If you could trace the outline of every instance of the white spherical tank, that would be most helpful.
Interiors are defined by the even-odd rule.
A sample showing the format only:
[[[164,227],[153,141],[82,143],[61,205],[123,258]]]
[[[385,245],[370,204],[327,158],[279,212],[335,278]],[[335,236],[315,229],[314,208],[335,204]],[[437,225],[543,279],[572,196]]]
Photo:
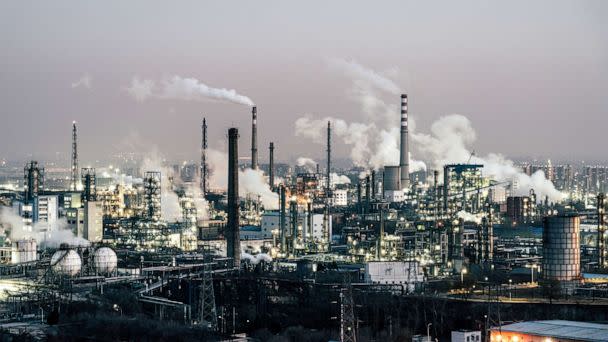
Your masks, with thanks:
[[[117,256],[114,250],[108,247],[101,247],[96,250],[94,254],[94,263],[95,269],[98,274],[108,274],[113,272],[117,267]]]
[[[80,271],[82,266],[82,262],[81,258],[77,252],[73,250],[62,250],[57,251],[52,255],[50,264],[52,268],[53,272],[63,275],[73,276],[77,275]]]

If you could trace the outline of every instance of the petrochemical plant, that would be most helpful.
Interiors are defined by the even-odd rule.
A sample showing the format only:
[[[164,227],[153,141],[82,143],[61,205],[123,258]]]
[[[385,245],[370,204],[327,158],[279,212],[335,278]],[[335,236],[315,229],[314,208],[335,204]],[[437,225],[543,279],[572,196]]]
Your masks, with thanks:
[[[292,165],[275,161],[274,150],[282,147],[269,140],[267,163],[259,158],[257,126],[264,123],[263,112],[251,107],[251,144],[248,158],[239,149],[239,129],[227,130],[227,153],[222,164],[211,165],[207,137],[211,121],[202,117],[200,150],[200,162],[132,161],[106,168],[80,168],[77,123],[72,124],[71,165],[63,168],[29,160],[23,168],[1,168],[0,321],[11,333],[49,334],[49,329],[83,319],[86,306],[105,313],[103,322],[140,317],[179,328],[204,340],[257,338],[262,341],[291,327],[313,329],[319,340],[362,341],[404,340],[397,337],[414,335],[413,340],[430,341],[430,336],[459,338],[461,329],[478,333],[475,341],[513,341],[527,329],[511,321],[559,319],[580,320],[591,314],[595,321],[608,321],[608,264],[606,246],[606,203],[604,191],[608,189],[608,166],[519,162],[503,174],[471,152],[466,160],[425,169],[411,167],[407,94],[399,96],[399,149],[398,164],[374,168],[334,166],[332,152],[332,121],[326,121],[324,163]],[[211,182],[210,176],[225,177],[226,188]]]

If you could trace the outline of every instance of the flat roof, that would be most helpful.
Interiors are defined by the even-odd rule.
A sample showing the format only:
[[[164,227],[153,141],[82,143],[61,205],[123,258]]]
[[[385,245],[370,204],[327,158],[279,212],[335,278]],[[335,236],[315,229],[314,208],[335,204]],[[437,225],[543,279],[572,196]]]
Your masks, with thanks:
[[[501,327],[493,327],[491,331],[500,331],[520,333],[524,334],[575,340],[580,341],[608,341],[608,324],[603,324],[562,320],[547,320],[543,321],[534,321],[522,322],[505,325]]]

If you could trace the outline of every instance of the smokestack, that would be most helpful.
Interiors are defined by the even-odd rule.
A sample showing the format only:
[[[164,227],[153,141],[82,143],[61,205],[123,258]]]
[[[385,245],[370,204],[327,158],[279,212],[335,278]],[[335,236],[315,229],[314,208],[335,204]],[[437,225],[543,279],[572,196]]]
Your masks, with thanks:
[[[258,163],[257,140],[257,111],[256,106],[252,106],[252,131],[251,154],[251,168],[255,170],[259,169],[258,168]]]
[[[370,187],[371,183],[370,179],[370,175],[368,174],[365,179],[365,213],[369,213],[370,209]]]
[[[376,171],[374,170],[372,170],[371,177],[371,193],[372,199],[375,199],[376,197],[377,186],[376,185]]]
[[[78,163],[77,140],[77,132],[76,121],[73,121],[72,138],[72,148],[71,171],[71,182],[70,187],[72,191],[77,191],[79,187],[79,177]]]
[[[272,191],[274,191],[274,143],[270,141],[269,150],[270,159],[269,164],[269,184]]]
[[[208,149],[207,140],[207,127],[206,120],[207,119],[203,118],[202,127],[201,126],[202,131],[201,142],[201,161],[200,170],[201,174],[200,185],[203,198],[205,198],[208,190],[208,168],[206,159],[207,147]]]
[[[298,235],[297,228],[297,202],[295,196],[291,198],[290,203],[290,210],[291,232],[291,246],[292,254],[295,255],[296,251],[296,247]]]
[[[286,251],[286,225],[285,227],[286,221],[286,196],[285,191],[286,193],[285,185],[281,184],[279,189],[280,203],[280,220],[279,224],[280,226],[279,230],[281,245],[281,250],[284,254]]]
[[[314,236],[313,235],[313,214],[312,203],[312,199],[308,199],[307,203],[307,207],[308,221],[307,219],[308,227],[307,240],[309,241],[313,241]]]
[[[327,126],[327,172],[326,170],[327,176],[326,184],[327,194],[327,198],[329,198],[330,188],[331,182],[330,184],[331,160],[331,123],[332,122],[328,121]]]
[[[227,256],[233,258],[235,267],[240,269],[240,259],[239,208],[238,185],[238,140],[239,136],[237,128],[230,128],[228,131],[229,144],[228,159],[228,203],[227,207],[228,213],[228,219],[226,228],[227,250]]]
[[[408,134],[408,103],[407,94],[401,94],[401,121],[400,136],[401,140],[400,147],[400,172],[401,188],[409,188],[409,157]]]

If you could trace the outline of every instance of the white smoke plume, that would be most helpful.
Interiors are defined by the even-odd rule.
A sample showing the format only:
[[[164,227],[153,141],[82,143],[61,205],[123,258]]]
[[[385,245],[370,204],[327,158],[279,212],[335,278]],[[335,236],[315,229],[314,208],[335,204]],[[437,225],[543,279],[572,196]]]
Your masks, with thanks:
[[[348,176],[344,175],[339,175],[336,173],[331,173],[330,176],[330,181],[331,185],[336,186],[334,185],[349,184],[352,182]]]
[[[239,196],[244,197],[248,194],[259,195],[263,206],[270,210],[278,208],[278,194],[271,191],[266,175],[260,170],[254,170],[249,168],[244,170],[239,170]],[[208,149],[208,158],[209,166],[212,171],[210,178],[211,187],[221,189],[227,189],[227,172],[228,157],[226,152],[213,149]]]
[[[35,239],[38,244],[43,247],[56,248],[65,243],[71,246],[89,246],[90,244],[88,240],[76,236],[68,226],[65,218],[57,220],[54,224],[50,225],[45,222],[40,222],[35,224],[31,227],[31,231],[24,225],[23,218],[19,216],[15,209],[8,207],[0,207],[0,224],[6,228],[10,229],[10,233],[8,236],[12,242],[24,239]]]
[[[211,87],[194,78],[186,78],[176,75],[168,79],[162,80],[157,88],[155,80],[145,80],[141,81],[136,78],[132,79],[131,86],[127,88],[127,92],[138,101],[142,102],[151,97],[162,99],[189,101],[212,101],[229,102],[253,107],[254,103],[249,97],[237,93],[235,89],[217,88]]]
[[[516,195],[526,195],[530,189],[534,189],[540,200],[548,195],[551,201],[558,201],[563,199],[563,194],[556,190],[551,181],[547,179],[541,171],[529,176],[516,167],[512,161],[499,154],[491,153],[484,157],[474,156],[468,147],[476,141],[476,134],[468,118],[461,115],[453,114],[441,118],[432,124],[430,134],[415,133],[410,135],[417,149],[433,161],[433,168],[442,169],[444,164],[457,163],[465,163],[470,159],[470,163],[483,164],[483,174],[499,181],[517,182],[519,186]]]
[[[278,209],[278,194],[272,191],[266,180],[266,178],[261,170],[254,170],[249,168],[239,172],[239,194],[242,198],[248,194],[259,195],[263,206],[268,210]]]
[[[482,219],[481,216],[470,213],[463,210],[462,210],[458,212],[456,216],[461,219],[465,222],[473,222],[479,224],[480,224]]]
[[[252,264],[256,265],[262,261],[266,262],[270,262],[273,260],[271,256],[265,253],[260,253],[253,255],[245,252],[241,252],[241,259],[243,260],[247,260]]]
[[[124,88],[129,95],[139,102],[143,102],[149,98],[153,96],[153,90],[155,86],[155,82],[151,80],[141,80],[137,77],[133,77],[130,86]]]
[[[400,91],[400,87],[394,82],[381,74],[362,65],[353,60],[348,61],[343,59],[333,58],[328,60],[329,66],[343,72],[345,74],[352,79],[364,81],[386,92],[393,94],[398,94]]]
[[[362,112],[366,115],[367,123],[357,122],[347,122],[341,119],[332,117],[326,117],[322,119],[315,119],[310,115],[306,115],[296,120],[295,127],[296,135],[306,137],[319,144],[325,144],[327,121],[331,121],[334,135],[344,144],[351,147],[350,158],[354,164],[361,167],[378,169],[386,165],[399,165],[400,114],[396,95],[400,92],[398,85],[387,77],[354,61],[347,61],[339,59],[333,59],[328,62],[331,69],[340,71],[352,80],[353,84],[348,93],[348,98],[360,104]],[[410,171],[414,172],[426,168],[423,162],[412,160],[410,155]],[[390,94],[391,104],[387,104],[383,99],[386,94]],[[416,127],[410,116],[409,128],[411,132]]]
[[[310,158],[304,157],[299,157],[296,162],[298,166],[303,167],[309,172],[315,172],[317,163],[316,161]]]
[[[173,179],[175,179],[173,169],[169,167],[166,167],[160,154],[157,150],[152,150],[143,160],[141,167],[141,173],[143,174],[147,171],[161,171],[161,214],[163,219],[169,222],[174,222],[182,219],[183,215],[178,196],[173,189]]]
[[[71,87],[73,88],[77,88],[81,87],[83,88],[90,89],[91,88],[92,80],[91,76],[87,73],[85,73],[81,78],[74,82],[72,82]]]

